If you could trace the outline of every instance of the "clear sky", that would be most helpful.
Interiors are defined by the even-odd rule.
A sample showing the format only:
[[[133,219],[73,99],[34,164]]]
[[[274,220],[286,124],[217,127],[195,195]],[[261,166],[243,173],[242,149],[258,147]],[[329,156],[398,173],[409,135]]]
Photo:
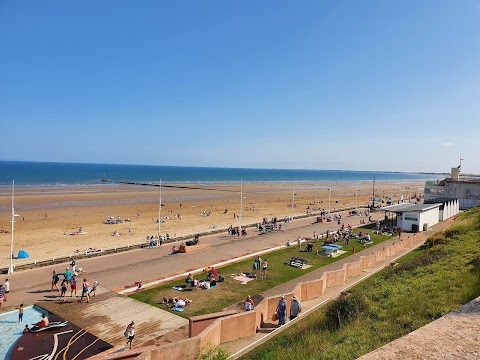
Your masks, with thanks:
[[[15,160],[231,167],[422,171],[448,171],[463,153],[463,172],[480,173],[480,0],[353,0],[159,1],[44,1],[0,0],[0,160]]]

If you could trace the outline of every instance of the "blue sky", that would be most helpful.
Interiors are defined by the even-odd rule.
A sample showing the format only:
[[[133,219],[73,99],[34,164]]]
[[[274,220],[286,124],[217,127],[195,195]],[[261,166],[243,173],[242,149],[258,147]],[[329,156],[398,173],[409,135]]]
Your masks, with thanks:
[[[447,171],[458,164],[458,156],[463,153],[463,172],[480,173],[480,159],[477,155],[480,123],[480,0],[320,1],[100,1],[0,1],[0,160],[14,160],[236,167],[420,171]]]

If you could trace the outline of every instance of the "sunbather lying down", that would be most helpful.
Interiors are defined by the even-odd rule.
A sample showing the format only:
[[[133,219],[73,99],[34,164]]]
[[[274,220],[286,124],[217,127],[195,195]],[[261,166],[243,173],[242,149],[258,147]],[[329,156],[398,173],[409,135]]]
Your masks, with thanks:
[[[191,303],[192,301],[191,299],[183,298],[179,297],[171,298],[164,297],[162,303],[170,307],[175,308],[182,308]]]

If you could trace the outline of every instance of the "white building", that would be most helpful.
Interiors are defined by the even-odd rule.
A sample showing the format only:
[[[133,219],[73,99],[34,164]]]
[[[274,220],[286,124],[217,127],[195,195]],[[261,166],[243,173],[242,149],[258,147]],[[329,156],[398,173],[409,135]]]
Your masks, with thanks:
[[[418,204],[403,203],[384,207],[383,210],[389,213],[396,213],[396,226],[406,231],[410,231],[415,232],[428,230],[430,227],[459,213],[459,204],[458,199],[444,199],[444,201],[432,203]],[[386,214],[386,218],[391,217]]]

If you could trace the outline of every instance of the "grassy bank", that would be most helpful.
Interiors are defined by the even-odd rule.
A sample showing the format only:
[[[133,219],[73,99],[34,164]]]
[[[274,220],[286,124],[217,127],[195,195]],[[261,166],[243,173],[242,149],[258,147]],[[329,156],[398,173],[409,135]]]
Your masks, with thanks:
[[[328,306],[303,319],[271,340],[246,355],[241,359],[354,359],[410,332],[444,315],[480,295],[480,211],[476,209],[464,214],[458,222],[443,233],[435,235],[426,245],[401,259],[398,266],[384,270],[352,289],[350,297],[333,302]]]
[[[331,258],[316,254],[316,250],[320,250],[324,240],[314,241],[314,252],[301,252],[294,244],[290,247],[262,256],[262,259],[267,259],[269,264],[267,278],[258,278],[243,285],[238,281],[232,279],[230,274],[237,274],[252,271],[252,259],[241,262],[219,269],[219,274],[225,275],[225,282],[219,284],[216,288],[208,290],[188,291],[176,291],[171,287],[185,284],[184,280],[178,281],[131,295],[131,297],[154,306],[164,309],[169,309],[161,304],[163,297],[174,297],[179,296],[188,298],[192,300],[192,304],[186,307],[184,311],[176,314],[187,317],[220,311],[226,307],[242,302],[249,293],[257,302],[261,299],[255,299],[255,295],[331,263],[346,257],[352,254],[352,246],[357,253],[363,251],[363,245],[352,239],[349,246],[342,248],[348,252],[336,258]],[[304,270],[285,265],[293,255],[306,259],[311,267]],[[377,244],[391,238],[383,235],[372,235],[372,241]],[[373,225],[353,231],[371,232]],[[195,276],[199,279],[205,279],[205,274]],[[343,245],[343,240],[339,243]],[[301,247],[304,248],[305,242]]]

